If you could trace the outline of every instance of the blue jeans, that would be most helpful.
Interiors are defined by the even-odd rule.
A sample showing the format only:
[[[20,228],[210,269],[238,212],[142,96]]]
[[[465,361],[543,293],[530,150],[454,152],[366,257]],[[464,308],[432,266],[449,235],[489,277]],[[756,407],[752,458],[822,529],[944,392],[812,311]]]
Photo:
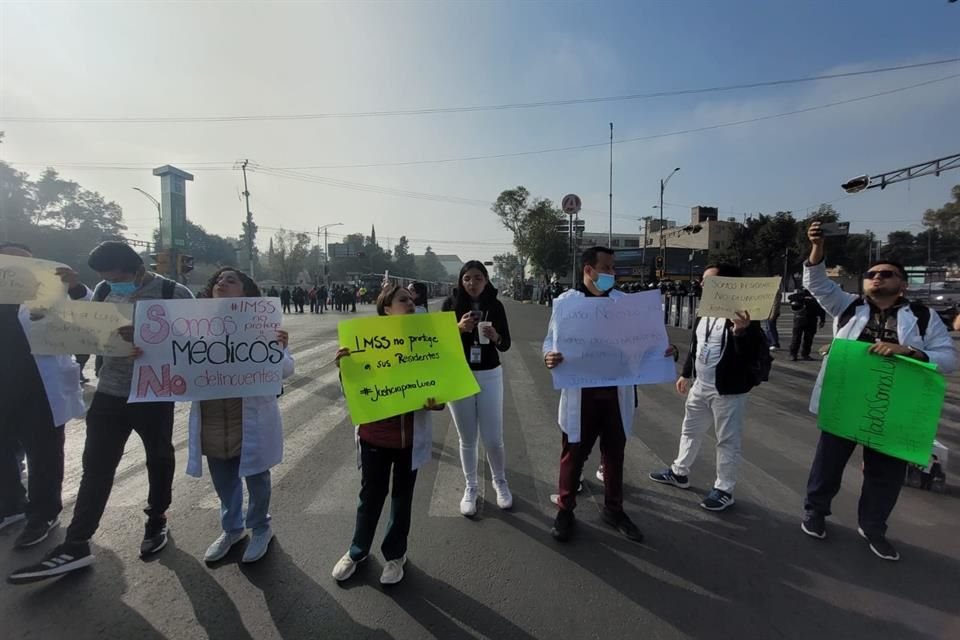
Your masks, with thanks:
[[[780,348],[779,332],[777,327],[776,320],[766,320],[763,324],[767,339],[770,345],[775,347]]]
[[[221,503],[221,523],[224,531],[230,533],[238,533],[244,530],[243,496],[242,481],[239,474],[240,458],[222,459],[207,457],[208,466],[214,486]],[[245,525],[257,535],[268,528],[270,523],[269,506],[271,494],[271,472],[267,470],[258,474],[245,477],[249,498]]]

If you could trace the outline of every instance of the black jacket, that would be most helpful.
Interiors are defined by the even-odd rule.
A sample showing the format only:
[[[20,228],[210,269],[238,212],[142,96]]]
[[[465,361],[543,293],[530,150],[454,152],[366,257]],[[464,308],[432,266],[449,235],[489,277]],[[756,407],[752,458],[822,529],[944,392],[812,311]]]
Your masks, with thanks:
[[[826,312],[818,303],[813,295],[807,291],[799,291],[792,294],[788,297],[794,316],[794,326],[809,326],[817,324],[817,322],[824,323],[826,319]]]
[[[746,393],[759,384],[754,375],[752,365],[758,360],[760,351],[765,343],[760,321],[752,321],[747,329],[739,336],[734,335],[732,321],[726,320],[724,339],[726,347],[716,369],[716,387],[719,395],[732,395]],[[697,327],[704,318],[698,318],[693,330],[690,349],[681,374],[685,378],[694,378],[696,373],[695,365],[697,350]]]
[[[495,345],[491,342],[483,345],[479,344],[479,334],[477,329],[468,334],[460,333],[466,359],[469,364],[470,349],[475,346],[479,346],[481,350],[481,363],[469,365],[472,370],[490,370],[500,366],[499,352],[506,352],[510,347],[511,341],[507,317],[503,305],[496,297],[497,291],[493,286],[488,284],[478,300],[479,310],[485,314],[485,320],[493,323],[493,327],[501,337],[500,345]],[[442,306],[442,311],[454,311],[458,322],[467,313],[473,310],[473,301],[466,296],[464,300],[459,299],[457,291],[445,300]]]

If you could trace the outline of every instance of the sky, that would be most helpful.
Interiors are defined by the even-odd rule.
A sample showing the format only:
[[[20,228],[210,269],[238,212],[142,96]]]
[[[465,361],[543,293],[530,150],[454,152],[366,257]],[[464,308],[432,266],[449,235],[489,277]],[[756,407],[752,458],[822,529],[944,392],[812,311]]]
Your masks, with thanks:
[[[250,159],[249,190],[261,247],[277,228],[315,232],[319,225],[344,223],[330,229],[330,240],[376,227],[378,240],[390,249],[405,234],[417,254],[426,249],[484,260],[510,249],[511,236],[488,208],[502,190],[524,184],[533,195],[558,201],[569,191],[582,196],[587,232],[608,231],[609,123],[614,122],[613,231],[635,234],[642,216],[656,215],[660,179],[680,167],[666,189],[666,217],[686,222],[692,205],[718,206],[723,218],[790,210],[801,216],[826,201],[859,231],[917,230],[923,211],[946,203],[960,171],[845,196],[839,185],[852,176],[890,171],[960,151],[960,76],[960,63],[774,87],[532,108],[350,117],[362,113],[525,103],[654,93],[816,76],[960,57],[960,5],[941,0],[727,0],[635,0],[631,2],[513,2],[1,2],[0,14],[0,158],[35,176],[47,166],[122,205],[131,238],[150,239],[156,210],[133,186],[160,195],[150,168],[170,163],[196,175],[187,188],[187,216],[211,232],[236,237],[245,214],[238,161]],[[163,122],[23,122],[9,118],[163,118]],[[337,117],[219,121],[168,121],[217,116],[291,116],[305,113]],[[812,108],[810,112],[680,135],[665,134]],[[486,159],[421,163],[594,144],[591,148]],[[895,93],[821,109],[823,105],[901,89]]]

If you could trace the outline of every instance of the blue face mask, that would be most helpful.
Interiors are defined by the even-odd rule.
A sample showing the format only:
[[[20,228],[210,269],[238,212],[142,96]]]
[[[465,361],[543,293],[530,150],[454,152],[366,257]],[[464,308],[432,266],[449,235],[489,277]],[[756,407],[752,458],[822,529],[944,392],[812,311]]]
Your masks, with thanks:
[[[615,285],[615,276],[604,273],[599,273],[595,284],[600,291],[606,292],[612,289]]]
[[[106,283],[110,286],[110,294],[126,297],[131,295],[137,290],[138,286],[135,282],[110,282]]]

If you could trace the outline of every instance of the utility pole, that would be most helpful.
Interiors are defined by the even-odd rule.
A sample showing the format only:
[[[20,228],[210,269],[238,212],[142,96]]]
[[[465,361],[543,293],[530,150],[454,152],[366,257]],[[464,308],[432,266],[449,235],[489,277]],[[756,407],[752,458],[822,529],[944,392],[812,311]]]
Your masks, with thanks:
[[[248,268],[250,277],[255,279],[254,266],[253,219],[249,204],[249,194],[246,170],[249,162],[246,158],[241,165],[243,175],[244,189],[243,194],[245,198],[246,208],[246,242],[248,254],[249,264]]]
[[[613,176],[613,145],[614,125],[611,121],[609,124],[610,130],[610,148],[609,153],[610,157],[609,168],[609,216],[608,239],[607,247],[612,247],[612,206],[613,196],[612,192]]]
[[[641,255],[641,268],[644,278],[644,284],[646,284],[646,248],[650,222],[652,218],[651,216],[646,216],[642,218],[643,226],[643,231]]]

